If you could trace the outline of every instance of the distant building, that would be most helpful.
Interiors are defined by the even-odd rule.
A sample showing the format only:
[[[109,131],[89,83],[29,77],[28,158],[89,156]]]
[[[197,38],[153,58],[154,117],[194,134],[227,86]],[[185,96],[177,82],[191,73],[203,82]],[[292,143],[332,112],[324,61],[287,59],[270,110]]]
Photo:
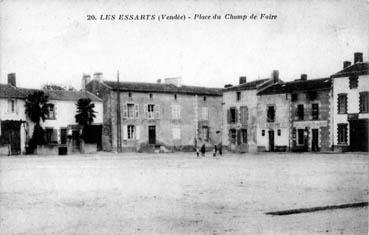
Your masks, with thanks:
[[[363,62],[363,53],[354,53],[354,62],[352,65],[350,61],[345,61],[342,70],[332,75],[333,83],[333,141],[334,149],[340,151],[368,151],[368,136],[369,104],[369,62]]]
[[[193,151],[194,145],[200,146],[204,144],[209,148],[221,141],[222,119],[222,98],[221,89],[181,85],[181,78],[173,78],[165,79],[162,83],[160,79],[155,83],[120,82],[110,81],[105,81],[95,78],[86,84],[86,90],[90,91],[103,99],[104,103],[103,142],[104,151],[113,151]]]
[[[257,106],[258,101],[257,96],[257,90],[264,88],[272,83],[271,79],[261,79],[249,82],[248,83],[245,76],[239,78],[239,85],[227,87],[223,91],[223,145],[227,146],[229,150],[237,152],[257,152],[257,119],[258,121]]]
[[[59,146],[66,146],[69,138],[70,144],[68,151],[73,152],[79,152],[80,134],[80,129],[75,120],[75,116],[77,113],[77,101],[81,98],[90,98],[95,106],[96,116],[93,125],[96,130],[94,140],[97,145],[101,144],[101,135],[103,110],[102,107],[102,100],[93,94],[86,91],[44,90],[45,94],[49,97],[48,107],[49,111],[49,115],[42,125],[45,131],[45,140],[48,146],[44,146],[38,153],[57,154]],[[4,148],[10,148],[10,154],[20,154],[25,152],[27,142],[32,136],[34,125],[28,118],[25,113],[25,101],[28,95],[36,91],[42,91],[37,89],[29,89],[16,87],[16,82],[15,74],[8,74],[8,84],[0,84],[0,120],[1,124],[0,143],[4,152]]]
[[[278,83],[260,92],[261,97],[273,97],[267,101],[278,100],[285,104],[279,107],[287,112],[281,113],[275,115],[282,115],[281,121],[284,120],[284,127],[289,120],[289,133],[282,134],[283,130],[287,130],[287,127],[277,129],[277,137],[283,138],[284,145],[288,143],[288,149],[292,151],[327,151],[331,150],[331,111],[330,109],[332,101],[331,90],[331,78],[313,79],[307,79],[307,74],[302,74],[300,79],[290,82],[282,83]],[[289,142],[285,142],[288,135]],[[266,110],[271,110],[268,106]],[[260,98],[262,100],[268,98]],[[270,133],[268,129],[268,135]]]

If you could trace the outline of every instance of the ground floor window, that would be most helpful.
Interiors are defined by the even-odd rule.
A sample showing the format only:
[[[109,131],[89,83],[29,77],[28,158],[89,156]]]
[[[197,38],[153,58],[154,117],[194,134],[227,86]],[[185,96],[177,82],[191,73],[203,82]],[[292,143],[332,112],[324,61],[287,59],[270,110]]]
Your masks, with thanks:
[[[209,130],[208,126],[203,126],[201,127],[201,131],[200,135],[202,140],[204,141],[208,141],[209,139]]]
[[[181,137],[181,130],[179,126],[176,126],[172,128],[172,138],[175,139],[180,139]]]
[[[133,125],[128,125],[127,128],[127,138],[130,140],[134,139],[135,131],[135,126]]]
[[[347,124],[338,124],[338,144],[347,144],[347,137],[348,129]]]
[[[57,134],[57,130],[52,128],[46,128],[45,131],[45,139],[47,144],[51,144],[54,143],[54,144],[58,143]]]
[[[304,129],[298,129],[297,132],[297,144],[299,145],[303,145],[304,143]]]
[[[235,144],[236,142],[236,130],[234,129],[230,129],[229,131],[230,143]]]
[[[247,129],[241,129],[241,142],[243,143],[247,143]]]

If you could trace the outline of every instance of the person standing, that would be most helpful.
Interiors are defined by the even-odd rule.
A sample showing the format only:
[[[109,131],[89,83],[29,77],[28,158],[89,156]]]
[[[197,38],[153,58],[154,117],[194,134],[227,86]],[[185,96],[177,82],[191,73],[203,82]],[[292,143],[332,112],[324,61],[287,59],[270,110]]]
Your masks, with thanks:
[[[217,148],[220,156],[222,156],[222,143],[219,143],[218,146],[218,148]]]
[[[206,147],[205,149],[205,144],[203,144],[201,148],[201,153],[203,157],[205,157]]]
[[[213,157],[216,157],[217,151],[217,145],[214,145],[214,148]]]

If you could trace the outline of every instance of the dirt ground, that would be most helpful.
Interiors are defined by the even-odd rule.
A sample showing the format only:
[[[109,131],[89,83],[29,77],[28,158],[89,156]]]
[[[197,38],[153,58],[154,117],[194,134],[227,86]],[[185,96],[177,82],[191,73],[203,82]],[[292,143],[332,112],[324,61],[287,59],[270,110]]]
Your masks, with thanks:
[[[79,155],[63,157],[12,157],[0,158],[0,234],[323,234],[368,234],[368,208],[349,208],[283,216],[271,216],[264,213],[272,211],[360,202],[368,202],[368,167],[369,159],[367,154],[254,154],[233,155],[229,154],[221,158],[196,158],[194,154],[185,153],[169,154],[113,154],[104,153],[97,155]]]

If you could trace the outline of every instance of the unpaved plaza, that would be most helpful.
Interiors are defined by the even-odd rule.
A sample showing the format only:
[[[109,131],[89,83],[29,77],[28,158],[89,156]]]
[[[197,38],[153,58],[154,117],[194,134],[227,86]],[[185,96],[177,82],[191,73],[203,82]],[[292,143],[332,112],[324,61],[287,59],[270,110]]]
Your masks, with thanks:
[[[214,159],[209,156],[197,159],[193,153],[159,154],[114,154],[102,153],[98,155],[85,155],[61,157],[12,157],[0,158],[0,234],[313,234],[317,233],[332,234],[368,234],[368,207],[331,210],[283,216],[264,215],[266,212],[282,210],[368,201],[368,154],[249,154],[237,155],[227,154],[223,157]]]

